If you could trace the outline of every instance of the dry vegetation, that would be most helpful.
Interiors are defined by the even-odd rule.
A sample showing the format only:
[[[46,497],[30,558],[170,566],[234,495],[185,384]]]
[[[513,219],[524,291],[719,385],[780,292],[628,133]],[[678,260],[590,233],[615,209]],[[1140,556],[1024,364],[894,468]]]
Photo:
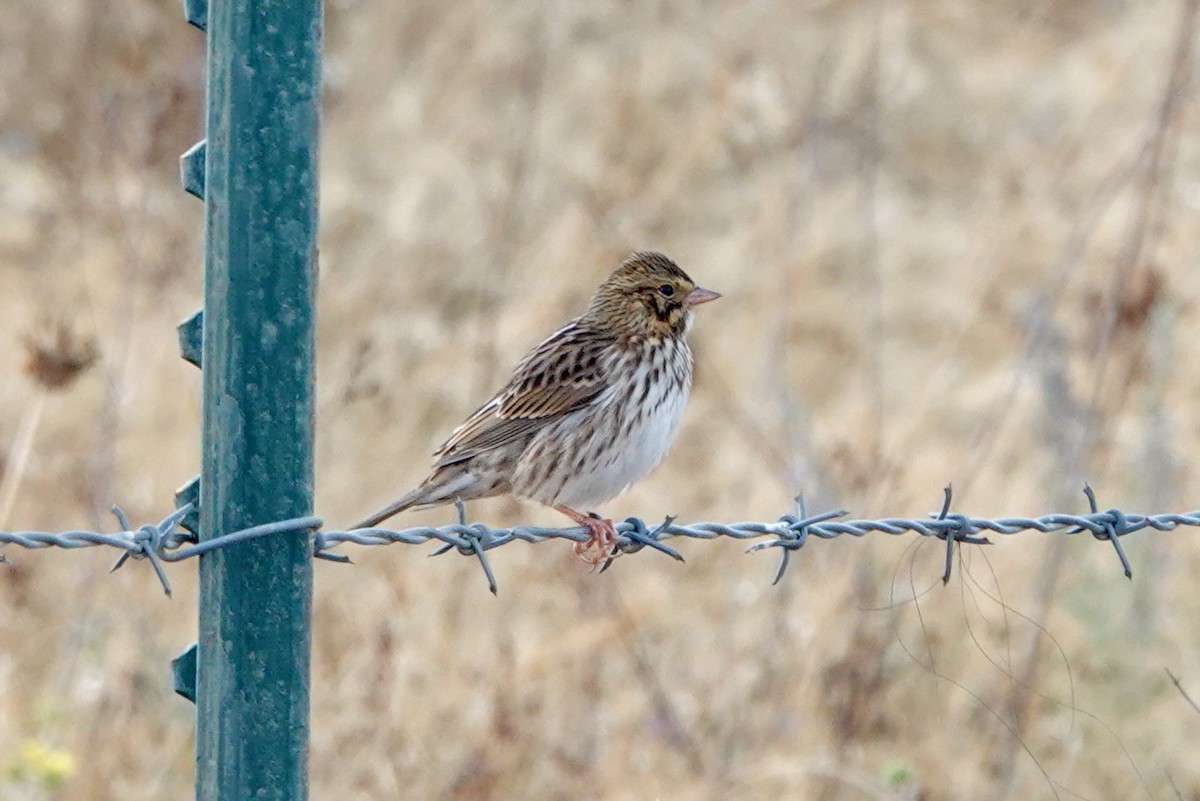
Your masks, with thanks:
[[[771,519],[802,489],[814,509],[845,506],[861,516],[920,515],[937,507],[944,482],[955,481],[958,509],[984,515],[1082,510],[1085,477],[1106,505],[1157,512],[1196,507],[1197,370],[1200,142],[1190,46],[1194,22],[1178,0],[969,3],[405,3],[329,0],[327,31],[318,437],[318,512],[342,524],[423,477],[430,447],[540,335],[578,308],[596,281],[629,249],[659,247],[725,296],[695,326],[700,375],[678,444],[658,473],[604,511],[692,519]],[[501,595],[493,600],[472,561],[401,547],[354,552],[357,565],[316,567],[312,798],[929,799],[1088,798],[1200,798],[1200,722],[1163,671],[1200,691],[1200,543],[1185,532],[1129,538],[1136,578],[1126,583],[1108,546],[1090,539],[1022,535],[972,553],[948,589],[938,586],[941,549],[883,537],[817,543],[800,554],[780,587],[768,586],[774,561],[731,542],[684,543],[685,566],[645,552],[600,577],[586,575],[565,545],[511,546],[494,554]],[[156,519],[197,466],[198,373],[178,359],[172,327],[198,305],[201,287],[201,206],[178,189],[176,157],[201,135],[203,42],[171,1],[13,0],[0,5],[0,375],[0,530],[111,526],[105,509],[117,500],[137,519]],[[193,565],[173,566],[176,599],[166,600],[143,564],[107,576],[108,552],[9,552],[0,579],[0,800],[187,798],[192,780],[192,708],[171,694],[166,663],[195,636]],[[26,371],[31,344],[54,355],[60,324],[69,324],[68,357],[99,356],[76,380],[50,388]],[[561,520],[527,504],[477,503],[471,514],[494,523]],[[445,510],[405,518],[445,521]]]

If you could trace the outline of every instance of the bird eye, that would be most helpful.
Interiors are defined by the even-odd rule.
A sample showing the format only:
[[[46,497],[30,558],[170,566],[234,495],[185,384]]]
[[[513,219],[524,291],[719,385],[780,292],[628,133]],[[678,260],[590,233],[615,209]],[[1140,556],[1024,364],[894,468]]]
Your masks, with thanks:
[[[674,294],[674,287],[670,284],[664,284],[659,287],[658,291],[664,296],[669,297]]]

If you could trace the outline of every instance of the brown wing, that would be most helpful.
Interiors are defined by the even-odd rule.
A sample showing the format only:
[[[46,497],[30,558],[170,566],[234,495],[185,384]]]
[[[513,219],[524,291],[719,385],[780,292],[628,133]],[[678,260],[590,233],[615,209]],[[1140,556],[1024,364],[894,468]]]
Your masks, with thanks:
[[[616,340],[614,336],[571,323],[551,336],[531,351],[518,365],[508,385],[467,419],[435,453],[435,469],[471,458],[481,452],[506,445],[534,432],[555,418],[579,408],[596,398],[607,386],[605,374],[610,350]]]

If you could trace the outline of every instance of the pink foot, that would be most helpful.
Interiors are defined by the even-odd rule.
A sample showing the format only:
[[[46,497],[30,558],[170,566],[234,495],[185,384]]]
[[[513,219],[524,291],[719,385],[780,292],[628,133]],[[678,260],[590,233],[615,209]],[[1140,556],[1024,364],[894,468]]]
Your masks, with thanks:
[[[583,542],[575,542],[574,549],[576,556],[593,567],[599,566],[620,553],[616,550],[619,542],[617,530],[612,520],[592,515],[585,515],[564,506],[555,506],[554,508],[571,518],[578,524],[589,529],[589,539]]]

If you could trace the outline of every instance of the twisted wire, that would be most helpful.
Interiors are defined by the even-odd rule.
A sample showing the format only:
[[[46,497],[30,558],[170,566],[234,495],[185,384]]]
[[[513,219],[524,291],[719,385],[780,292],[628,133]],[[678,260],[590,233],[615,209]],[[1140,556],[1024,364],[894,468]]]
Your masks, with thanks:
[[[949,581],[955,544],[990,544],[986,533],[1010,535],[1028,531],[1073,535],[1086,532],[1111,544],[1128,579],[1133,574],[1119,538],[1146,529],[1169,531],[1181,526],[1200,526],[1200,510],[1186,513],[1134,514],[1115,509],[1099,510],[1093,490],[1084,486],[1090,512],[1083,514],[1049,514],[1038,517],[979,518],[950,512],[951,490],[947,486],[940,512],[925,518],[842,519],[845,511],[832,511],[809,516],[800,497],[796,513],[783,514],[774,522],[751,521],[730,523],[704,522],[678,525],[673,517],[650,529],[640,518],[629,518],[615,525],[618,535],[616,551],[601,568],[602,573],[619,553],[633,553],[648,547],[683,562],[683,556],[663,541],[675,538],[710,540],[721,536],[742,540],[766,538],[747,549],[748,554],[777,547],[782,555],[772,583],[781,580],[792,554],[813,537],[826,540],[845,535],[861,537],[874,532],[892,535],[914,534],[939,539],[947,544],[943,581]],[[431,556],[454,550],[477,559],[494,594],[498,588],[485,552],[518,541],[536,543],[557,539],[586,543],[590,535],[586,527],[558,528],[520,525],[501,529],[466,521],[464,505],[458,504],[459,522],[436,527],[420,526],[397,530],[380,528],[322,531],[323,520],[309,515],[250,527],[202,541],[179,525],[194,507],[188,503],[156,523],[133,528],[119,506],[112,509],[122,530],[108,534],[88,531],[46,532],[0,532],[0,545],[14,545],[29,549],[107,546],[122,551],[112,569],[116,570],[131,558],[150,562],[167,596],[172,592],[162,562],[178,562],[241,542],[283,533],[311,531],[314,558],[347,563],[351,559],[330,549],[346,544],[367,546],[438,543]]]

